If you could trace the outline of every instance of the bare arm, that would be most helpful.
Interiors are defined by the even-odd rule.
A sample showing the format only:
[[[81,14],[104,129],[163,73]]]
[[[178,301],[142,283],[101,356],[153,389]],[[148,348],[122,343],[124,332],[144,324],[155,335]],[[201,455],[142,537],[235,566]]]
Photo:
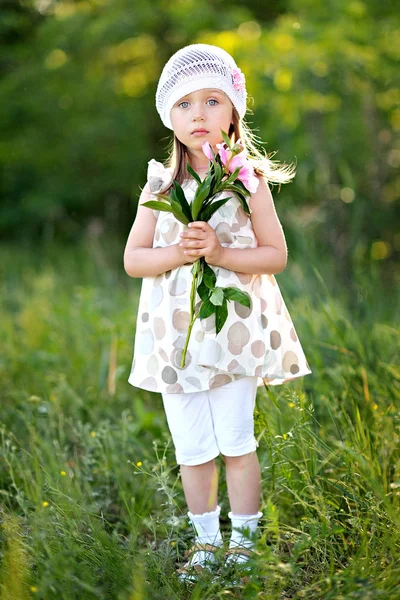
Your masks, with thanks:
[[[260,182],[257,192],[252,195],[249,202],[251,210],[251,219],[253,228],[258,244],[258,248],[231,248],[221,246],[214,230],[208,223],[199,221],[191,224],[188,231],[184,232],[182,243],[188,257],[194,257],[205,256],[207,263],[213,265],[222,267],[232,271],[255,274],[277,274],[285,269],[287,261],[287,249],[284,234],[275,209],[271,193],[264,179],[260,177]]]
[[[153,248],[153,243],[156,221],[152,210],[147,207],[142,206],[142,204],[154,198],[151,193],[148,184],[146,184],[140,196],[137,214],[133,225],[129,234],[124,253],[124,268],[127,274],[131,277],[138,278],[156,276],[169,270],[174,269],[184,264],[194,262],[195,258],[191,258],[184,255],[182,250],[177,243],[163,248]]]

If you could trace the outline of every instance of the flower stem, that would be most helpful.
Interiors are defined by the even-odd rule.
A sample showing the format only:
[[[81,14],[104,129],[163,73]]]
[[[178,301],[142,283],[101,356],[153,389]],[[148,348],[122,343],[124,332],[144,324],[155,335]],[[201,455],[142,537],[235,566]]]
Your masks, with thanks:
[[[188,345],[192,329],[195,321],[199,315],[199,313],[195,314],[196,295],[197,289],[197,284],[201,270],[202,270],[201,259],[198,259],[194,264],[194,270],[193,274],[191,290],[190,299],[190,321],[187,335],[184,347],[182,352],[181,363],[181,368],[184,368],[187,350]]]

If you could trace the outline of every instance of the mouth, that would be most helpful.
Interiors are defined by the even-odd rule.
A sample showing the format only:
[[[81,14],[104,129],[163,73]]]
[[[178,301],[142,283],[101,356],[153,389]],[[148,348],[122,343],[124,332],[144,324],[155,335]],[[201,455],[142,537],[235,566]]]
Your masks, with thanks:
[[[208,131],[204,129],[197,129],[193,131],[192,134],[193,135],[199,136],[208,134]]]

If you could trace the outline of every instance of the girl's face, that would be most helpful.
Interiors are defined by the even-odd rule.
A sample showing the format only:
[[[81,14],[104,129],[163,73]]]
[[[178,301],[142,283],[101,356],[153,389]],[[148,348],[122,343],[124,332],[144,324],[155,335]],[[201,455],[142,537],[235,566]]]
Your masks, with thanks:
[[[191,93],[183,97],[176,102],[171,111],[171,120],[176,137],[186,146],[189,152],[191,151],[195,154],[202,150],[202,146],[205,142],[209,142],[214,148],[216,144],[222,142],[221,129],[227,133],[233,120],[233,106],[229,98],[221,90],[207,89],[203,89]]]

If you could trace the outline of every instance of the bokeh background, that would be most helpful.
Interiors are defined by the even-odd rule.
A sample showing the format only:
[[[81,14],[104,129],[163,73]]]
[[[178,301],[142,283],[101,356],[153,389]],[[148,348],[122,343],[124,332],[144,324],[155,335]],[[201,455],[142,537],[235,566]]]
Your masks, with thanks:
[[[233,55],[247,77],[250,112],[247,119],[270,152],[279,160],[297,163],[297,178],[275,197],[294,259],[305,257],[305,248],[325,257],[333,257],[338,277],[344,278],[352,288],[356,274],[374,262],[391,278],[400,249],[399,216],[400,119],[398,63],[400,43],[396,2],[359,1],[281,0],[272,3],[183,0],[174,3],[121,0],[105,1],[2,0],[1,31],[1,135],[0,158],[1,179],[0,232],[2,239],[78,241],[88,234],[125,236],[134,218],[140,187],[144,185],[149,158],[166,159],[169,133],[161,124],[153,100],[160,71],[171,54],[183,45],[199,41],[220,45]]]
[[[395,0],[277,0],[273,2],[206,0],[0,0],[0,524],[0,594],[1,600],[95,598],[126,600],[189,598],[173,574],[191,540],[181,483],[159,395],[128,385],[141,280],[129,278],[123,268],[123,254],[150,159],[165,160],[170,139],[156,112],[154,97],[160,71],[171,54],[186,44],[206,41],[230,51],[245,74],[250,98],[247,120],[266,149],[277,160],[298,165],[295,181],[272,192],[286,236],[289,252],[288,268],[276,277],[313,372],[303,380],[258,392],[255,420],[263,478],[263,520],[258,548],[260,580],[242,590],[208,582],[194,587],[192,598],[298,598],[334,600],[340,598],[397,600],[400,577],[400,351],[399,335],[400,173],[400,14]],[[222,530],[228,536],[228,494],[221,476]]]

